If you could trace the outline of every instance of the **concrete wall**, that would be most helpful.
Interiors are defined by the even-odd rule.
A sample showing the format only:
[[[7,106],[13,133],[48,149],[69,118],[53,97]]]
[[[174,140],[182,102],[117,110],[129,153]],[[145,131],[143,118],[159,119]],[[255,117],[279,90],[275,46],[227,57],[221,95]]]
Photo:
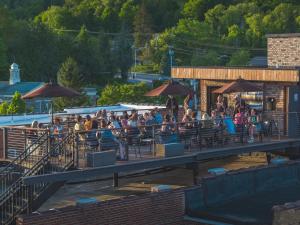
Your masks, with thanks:
[[[210,206],[218,205],[221,201],[223,203],[238,198],[251,195],[266,190],[271,190],[275,188],[288,183],[289,182],[299,182],[300,166],[300,162],[289,162],[288,164],[282,165],[275,165],[267,167],[264,166],[255,168],[239,170],[227,173],[223,175],[212,176],[205,178],[200,181],[200,186],[192,189],[186,190],[186,208],[187,212],[196,212]]]
[[[291,203],[287,203],[283,205],[273,207],[273,216],[274,214],[273,221],[273,225],[299,225],[300,223],[300,201],[296,201],[298,202]]]

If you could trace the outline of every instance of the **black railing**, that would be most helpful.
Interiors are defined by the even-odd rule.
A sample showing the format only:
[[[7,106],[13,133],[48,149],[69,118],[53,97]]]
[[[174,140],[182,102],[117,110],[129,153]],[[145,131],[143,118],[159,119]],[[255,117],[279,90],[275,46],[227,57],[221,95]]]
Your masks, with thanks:
[[[34,203],[47,188],[51,184],[47,183],[41,183],[30,186],[25,185],[22,178],[27,176],[31,176],[38,175],[60,171],[63,171],[70,168],[74,162],[74,145],[72,144],[74,139],[73,134],[69,134],[58,142],[53,141],[49,145],[49,151],[47,151],[35,160],[29,162],[33,163],[28,167],[24,168],[22,163],[18,167],[23,168],[22,172],[18,178],[16,178],[12,184],[8,186],[2,194],[0,200],[0,210],[1,219],[0,224],[10,224],[15,221],[16,216],[21,213],[26,212],[30,212],[33,208]],[[31,154],[35,152],[35,150],[31,150],[24,158],[30,158]],[[66,153],[66,146],[70,146],[69,150],[68,155]],[[57,155],[53,155],[53,152],[59,151]],[[64,147],[63,151],[59,150]],[[47,143],[48,141],[48,135],[47,137]],[[8,172],[8,169],[4,170]]]

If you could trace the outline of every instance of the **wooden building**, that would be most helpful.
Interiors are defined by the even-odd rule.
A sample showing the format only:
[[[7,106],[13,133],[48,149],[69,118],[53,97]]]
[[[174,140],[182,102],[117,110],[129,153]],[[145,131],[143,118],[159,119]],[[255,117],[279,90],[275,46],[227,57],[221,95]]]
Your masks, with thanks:
[[[266,113],[277,113],[281,115],[287,114],[289,112],[300,112],[300,96],[299,85],[300,77],[299,73],[300,63],[299,59],[300,53],[300,34],[278,34],[268,35],[268,67],[264,68],[244,67],[172,67],[171,74],[173,78],[198,80],[199,87],[198,93],[199,103],[199,110],[203,112],[209,112],[213,108],[216,101],[216,95],[211,92],[222,85],[240,78],[262,85],[263,91],[261,102],[262,102],[262,110]],[[288,116],[284,116],[282,126],[287,126],[288,122]]]

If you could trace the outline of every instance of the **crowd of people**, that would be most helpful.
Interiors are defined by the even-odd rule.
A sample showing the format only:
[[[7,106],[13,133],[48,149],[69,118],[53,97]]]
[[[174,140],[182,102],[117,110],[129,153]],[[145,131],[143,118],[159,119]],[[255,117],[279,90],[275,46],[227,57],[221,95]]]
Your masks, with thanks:
[[[87,139],[97,138],[98,141],[102,137],[110,138],[120,145],[120,150],[122,147],[120,141],[120,137],[129,134],[137,134],[141,136],[149,134],[153,135],[152,130],[152,125],[155,125],[155,132],[159,132],[163,134],[179,133],[183,134],[191,128],[202,128],[207,130],[211,129],[224,130],[229,134],[244,133],[248,135],[248,143],[254,143],[254,134],[261,129],[261,116],[255,109],[251,109],[239,95],[235,96],[235,102],[234,107],[228,107],[227,103],[222,95],[218,96],[214,108],[209,115],[208,113],[203,113],[201,119],[195,110],[193,96],[194,95],[190,94],[184,100],[183,105],[184,113],[179,115],[179,107],[175,97],[169,95],[166,105],[166,109],[155,108],[151,110],[145,111],[141,114],[136,110],[126,111],[119,113],[111,111],[101,110],[93,115],[88,115],[84,116],[78,115],[74,115],[69,118],[69,122],[73,122],[72,130],[78,134],[79,140],[83,141]],[[50,135],[53,140],[61,140],[64,135],[64,128],[61,118],[56,117],[53,122],[49,127]],[[44,126],[36,121],[32,122],[32,128],[41,128]],[[121,158],[125,158],[125,151],[120,151]],[[130,141],[128,138],[126,141]]]
[[[215,107],[211,112],[210,117],[206,112],[202,116],[202,121],[211,121],[211,123],[203,123],[204,127],[208,128],[213,126],[223,128],[230,134],[234,134],[238,133],[244,135],[242,136],[248,135],[248,142],[253,144],[254,140],[254,134],[261,131],[262,128],[261,123],[262,121],[261,114],[255,109],[246,104],[245,100],[238,95],[234,97],[234,107],[228,107],[227,103],[222,95],[218,95]]]

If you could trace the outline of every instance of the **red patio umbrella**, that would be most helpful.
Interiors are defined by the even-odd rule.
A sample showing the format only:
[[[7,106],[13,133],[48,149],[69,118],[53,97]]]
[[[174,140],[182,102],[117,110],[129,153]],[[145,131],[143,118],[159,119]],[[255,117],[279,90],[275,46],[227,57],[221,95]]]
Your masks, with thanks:
[[[22,97],[22,99],[45,98],[64,97],[75,97],[80,96],[80,93],[72,89],[64,87],[54,83],[50,82],[51,83],[46,83],[40,87],[37,88],[31,91]],[[53,103],[52,101],[51,107],[52,119],[52,123],[53,121]]]
[[[191,89],[183,85],[182,85],[178,82],[172,81],[172,80],[152,90],[145,94],[145,96],[153,97],[158,96],[177,95],[183,96],[193,92]]]

